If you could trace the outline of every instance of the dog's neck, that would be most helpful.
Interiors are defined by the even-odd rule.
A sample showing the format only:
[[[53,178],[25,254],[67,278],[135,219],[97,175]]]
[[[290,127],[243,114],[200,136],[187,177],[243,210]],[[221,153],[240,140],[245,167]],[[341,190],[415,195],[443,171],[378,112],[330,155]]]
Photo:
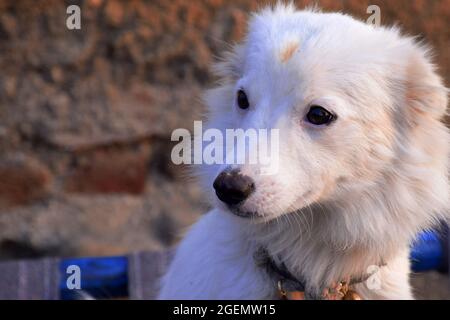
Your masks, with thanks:
[[[313,208],[306,212],[292,213],[266,224],[255,224],[250,228],[246,229],[250,238],[255,243],[255,247],[262,246],[267,250],[274,260],[284,264],[292,274],[304,279],[308,279],[307,286],[314,290],[321,290],[327,287],[332,283],[348,277],[360,277],[367,273],[370,268],[386,263],[399,252],[406,249],[409,243],[398,238],[395,243],[390,241],[389,236],[384,239],[380,239],[380,243],[373,243],[361,241],[353,241],[346,243],[344,234],[333,241],[333,234],[338,235],[339,232],[346,232],[346,229],[336,223],[335,219],[330,219],[329,212],[325,212],[323,206],[318,213]],[[342,213],[333,211],[334,217]]]

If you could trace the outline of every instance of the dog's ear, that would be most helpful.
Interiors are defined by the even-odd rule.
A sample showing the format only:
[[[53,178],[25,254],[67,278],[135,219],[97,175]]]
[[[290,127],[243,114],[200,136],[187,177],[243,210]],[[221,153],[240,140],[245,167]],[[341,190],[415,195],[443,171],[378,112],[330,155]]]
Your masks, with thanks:
[[[447,107],[447,89],[443,84],[441,79],[436,72],[429,56],[429,50],[420,47],[416,47],[409,59],[407,63],[405,91],[405,95],[407,102],[408,108],[411,112],[413,119],[418,116],[430,116],[438,121],[445,115]]]

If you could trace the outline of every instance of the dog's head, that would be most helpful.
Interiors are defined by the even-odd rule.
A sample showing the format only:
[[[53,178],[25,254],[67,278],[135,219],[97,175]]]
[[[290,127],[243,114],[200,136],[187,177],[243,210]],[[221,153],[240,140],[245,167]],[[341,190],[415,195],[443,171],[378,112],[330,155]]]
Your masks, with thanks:
[[[253,217],[252,221],[266,221],[313,206],[321,206],[336,209],[351,205],[356,216],[346,216],[364,223],[369,217],[358,216],[358,208],[374,206],[373,212],[377,211],[377,205],[395,212],[399,210],[413,214],[415,210],[431,212],[443,209],[448,199],[447,165],[448,131],[439,120],[445,112],[447,101],[446,90],[429,61],[427,49],[410,38],[401,36],[397,29],[371,26],[343,14],[296,11],[291,7],[279,6],[273,9],[265,9],[251,18],[248,33],[244,41],[236,46],[215,69],[222,80],[218,87],[207,92],[206,101],[210,109],[208,127],[218,129],[226,136],[225,129],[278,129],[277,164],[272,174],[262,174],[262,165],[245,163],[239,164],[207,165],[202,167],[204,187],[209,191],[215,204],[243,217]],[[418,225],[431,217],[425,215],[413,218]],[[383,218],[389,224],[390,218]]]

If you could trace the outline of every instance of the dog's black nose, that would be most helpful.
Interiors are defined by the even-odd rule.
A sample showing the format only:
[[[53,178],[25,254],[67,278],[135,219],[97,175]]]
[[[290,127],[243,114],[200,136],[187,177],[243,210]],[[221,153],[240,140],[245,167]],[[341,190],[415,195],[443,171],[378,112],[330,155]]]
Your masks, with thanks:
[[[241,174],[238,170],[233,170],[228,172],[225,171],[221,172],[215,180],[213,184],[217,197],[222,201],[229,205],[234,205],[239,203],[243,201],[248,198],[255,188],[253,180],[249,177]]]

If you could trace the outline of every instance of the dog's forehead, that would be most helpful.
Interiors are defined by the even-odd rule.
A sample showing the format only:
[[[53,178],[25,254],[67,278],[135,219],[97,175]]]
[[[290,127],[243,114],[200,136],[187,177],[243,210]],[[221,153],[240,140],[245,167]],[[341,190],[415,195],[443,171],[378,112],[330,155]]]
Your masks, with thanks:
[[[360,37],[367,37],[367,33],[370,27],[361,22],[341,14],[318,13],[309,11],[269,10],[254,16],[250,21],[248,34],[246,39],[247,55],[247,62],[250,68],[263,64],[267,67],[274,66],[278,64],[286,64],[294,58],[301,59],[307,58],[308,54],[313,54],[319,57],[323,54],[337,53],[345,46],[351,47],[355,45],[354,41]]]
[[[251,64],[257,64],[262,62],[269,63],[276,60],[277,62],[284,63],[288,62],[294,55],[300,51],[302,43],[305,42],[303,38],[305,33],[300,30],[298,25],[293,24],[294,21],[284,21],[280,24],[271,23],[267,21],[262,22],[255,22],[250,25],[249,33],[246,41],[247,53],[247,61]]]

